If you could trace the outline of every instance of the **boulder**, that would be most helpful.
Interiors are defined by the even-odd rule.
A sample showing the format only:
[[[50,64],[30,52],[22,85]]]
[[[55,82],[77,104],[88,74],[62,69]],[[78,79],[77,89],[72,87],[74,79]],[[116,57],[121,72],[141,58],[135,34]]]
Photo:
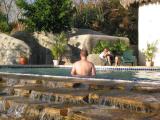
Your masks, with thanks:
[[[41,31],[43,32],[35,32],[33,33],[33,37],[36,39],[39,44],[40,45],[45,48],[51,49],[51,48],[54,43],[54,36],[55,38],[54,34],[45,32]]]
[[[78,47],[80,49],[84,48],[85,49],[89,52],[87,53],[91,53],[92,51],[92,50],[100,40],[103,41],[108,41],[115,42],[117,40],[123,40],[127,43],[125,44],[129,44],[129,39],[125,37],[120,37],[105,35],[101,33],[97,32],[88,32],[84,33],[86,32],[80,32],[85,34],[79,34],[79,36],[77,32],[77,34],[74,35],[76,36],[71,36],[68,42],[68,44],[73,45],[71,46]],[[86,29],[85,31],[87,31]],[[93,33],[95,34],[92,34]]]
[[[29,58],[30,56],[30,47],[24,42],[20,40],[13,37],[8,36],[8,35],[1,33],[0,34],[0,65],[7,65],[18,64],[19,62],[19,58],[21,54],[25,55],[25,57]]]
[[[102,66],[106,64],[99,58],[99,54],[89,54],[87,58],[88,60],[89,61],[93,63],[95,65],[101,65]]]
[[[91,34],[92,35],[106,35],[101,32],[97,31],[96,31],[89,29],[82,29],[76,28],[72,28],[69,34],[69,37],[71,37],[79,35]]]

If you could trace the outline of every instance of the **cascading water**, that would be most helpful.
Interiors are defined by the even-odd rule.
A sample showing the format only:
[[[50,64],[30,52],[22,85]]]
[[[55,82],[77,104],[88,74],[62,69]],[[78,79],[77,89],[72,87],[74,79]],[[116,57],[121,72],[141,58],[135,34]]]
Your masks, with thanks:
[[[65,119],[61,116],[57,114],[52,114],[54,113],[50,114],[46,111],[45,111],[41,113],[40,118],[39,120],[63,120]]]
[[[143,118],[147,119],[147,117],[153,120],[157,119],[152,119],[153,115],[158,116],[158,111],[160,111],[159,104],[160,96],[158,92],[154,93],[155,92],[149,93],[145,92],[145,94],[134,90],[134,93],[132,90],[135,84],[127,86],[124,85],[124,89],[119,89],[120,87],[118,85],[114,86],[113,85],[109,86],[97,87],[95,84],[91,87],[86,88],[88,89],[83,88],[79,89],[75,88],[74,83],[70,84],[59,82],[61,83],[57,83],[53,81],[37,80],[14,79],[6,78],[6,84],[7,88],[1,91],[8,94],[4,95],[0,95],[1,99],[0,100],[0,113],[1,111],[0,120],[2,116],[5,120],[9,120],[11,118],[27,120],[63,120],[68,117],[72,119],[72,115],[74,116],[73,118],[79,118],[77,119],[86,118],[83,120],[87,120],[95,117],[95,120],[99,120],[101,117],[97,118],[94,116],[103,116],[102,119],[106,115],[109,119],[114,120],[114,116],[117,116],[122,114],[124,115],[119,117],[126,120],[130,120],[129,118],[127,119],[126,116],[136,114],[135,120],[140,120]],[[71,115],[69,117],[67,112],[65,114],[61,111],[65,111],[70,111]],[[95,104],[98,107],[90,107]],[[91,114],[88,119],[86,116]],[[88,107],[90,109],[88,113],[87,111]],[[81,109],[77,109],[80,105]],[[94,88],[95,85],[95,89]]]
[[[22,117],[25,112],[25,111],[27,107],[27,105],[25,104],[15,104],[11,106],[7,111],[7,115],[10,116],[17,118],[18,118]]]
[[[0,100],[0,113],[1,113],[6,111],[6,107],[5,104],[6,106],[6,101],[4,100]]]

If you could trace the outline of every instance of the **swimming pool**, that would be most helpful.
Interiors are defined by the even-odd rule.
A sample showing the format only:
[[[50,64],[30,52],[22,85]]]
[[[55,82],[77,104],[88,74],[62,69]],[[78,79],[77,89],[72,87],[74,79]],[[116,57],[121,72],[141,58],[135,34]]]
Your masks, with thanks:
[[[159,68],[143,68],[142,70],[142,67],[138,69],[139,68],[131,67],[102,67],[102,69],[99,68],[101,67],[97,67],[96,72],[97,70],[97,74],[96,77],[90,79],[94,79],[113,80],[119,80],[136,81],[146,81],[151,82],[149,81],[155,82],[159,82],[160,80],[160,72]],[[23,75],[41,76],[48,77],[54,76],[55,77],[60,77],[64,78],[65,77],[72,78],[70,75],[70,73],[71,67],[0,67],[0,74],[4,74],[4,73],[8,74]],[[89,79],[88,77],[87,79]]]

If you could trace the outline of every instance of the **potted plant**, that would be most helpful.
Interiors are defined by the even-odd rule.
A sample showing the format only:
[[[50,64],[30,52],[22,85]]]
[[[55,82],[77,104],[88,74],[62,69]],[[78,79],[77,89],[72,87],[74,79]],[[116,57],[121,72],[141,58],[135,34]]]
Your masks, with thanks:
[[[147,43],[147,47],[144,51],[143,49],[143,52],[145,56],[146,62],[146,66],[153,66],[153,59],[156,48],[157,41],[153,43],[150,43],[152,44]]]
[[[23,65],[27,64],[27,58],[25,54],[26,53],[20,53],[19,62],[19,64]]]
[[[54,39],[54,43],[51,49],[53,57],[54,57],[53,63],[54,65],[58,65],[64,52],[65,52],[65,48],[67,44],[67,38],[64,32],[61,33],[56,35]]]

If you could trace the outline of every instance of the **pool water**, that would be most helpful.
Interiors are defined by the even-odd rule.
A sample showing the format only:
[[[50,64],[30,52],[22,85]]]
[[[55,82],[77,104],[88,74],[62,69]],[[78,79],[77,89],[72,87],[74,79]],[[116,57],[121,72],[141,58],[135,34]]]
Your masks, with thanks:
[[[144,71],[140,70],[142,71],[133,70],[129,71],[121,70],[106,70],[100,71],[102,70],[97,70],[97,73],[96,78],[110,79],[125,80],[129,80],[133,81],[138,80],[153,80],[151,81],[156,80],[154,81],[160,80],[160,71]],[[29,74],[44,75],[61,76],[70,76],[70,70],[72,69],[66,68],[0,68],[0,72],[15,73]]]

